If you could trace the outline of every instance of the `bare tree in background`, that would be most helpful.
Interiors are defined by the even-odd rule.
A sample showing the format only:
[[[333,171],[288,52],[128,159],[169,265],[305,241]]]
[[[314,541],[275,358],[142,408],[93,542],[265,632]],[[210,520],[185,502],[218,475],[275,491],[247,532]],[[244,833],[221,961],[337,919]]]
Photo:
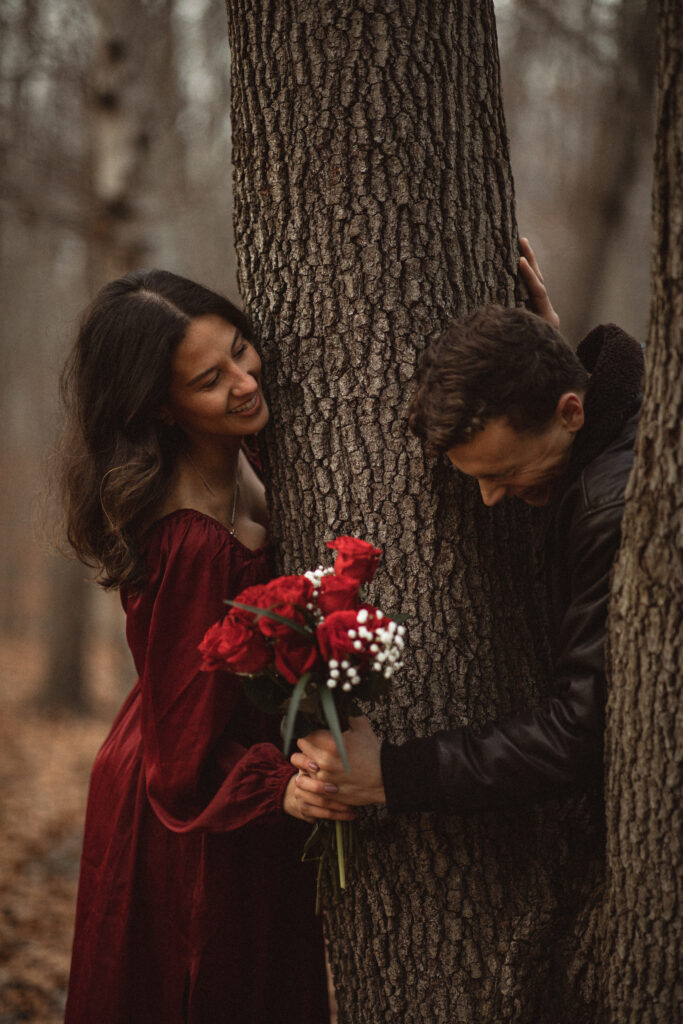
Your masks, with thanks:
[[[105,595],[84,581],[88,570],[49,552],[32,534],[36,519],[54,519],[55,508],[36,509],[36,494],[46,486],[45,447],[54,447],[57,421],[57,375],[76,330],[78,313],[105,279],[141,264],[166,266],[235,295],[230,223],[231,201],[224,182],[229,159],[227,45],[224,10],[206,0],[165,0],[152,4],[95,0],[85,5],[67,0],[46,0],[41,4],[4,0],[0,10],[0,155],[0,235],[3,380],[0,400],[4,429],[1,463],[3,478],[13,483],[0,494],[4,538],[0,563],[0,612],[2,636],[50,644],[44,694],[50,706],[84,704],[83,665],[91,676],[94,647],[122,650],[121,612],[116,595]],[[131,672],[128,652],[115,657],[114,671],[124,688]]]
[[[681,793],[683,785],[683,758],[681,708],[683,672],[683,485],[683,159],[683,10],[676,0],[663,0],[660,13],[658,119],[655,169],[651,320],[647,350],[645,393],[623,527],[623,540],[615,575],[610,623],[611,678],[606,741],[607,767],[606,790],[608,847],[604,961],[609,1024],[670,1024],[683,1015],[683,869]]]
[[[85,77],[87,136],[89,143],[89,171],[83,183],[84,233],[87,255],[86,269],[88,291],[92,293],[105,281],[142,265],[152,249],[150,216],[152,153],[156,156],[157,169],[181,167],[176,135],[170,130],[179,111],[172,50],[171,0],[157,4],[154,18],[150,18],[136,0],[93,0],[94,34],[92,53]],[[88,631],[88,573],[78,561],[55,558],[51,559],[47,666],[42,701],[48,706],[77,710],[87,706],[85,656]],[[164,96],[163,107],[158,104],[159,94]]]
[[[654,123],[653,106],[656,17],[656,0],[593,0],[578,4],[571,0],[513,0],[501,6],[504,94],[509,123],[520,223],[535,243],[567,336],[575,342],[597,321],[615,320],[640,339],[645,335],[648,283],[646,254],[649,243],[649,200]]]
[[[567,197],[568,204],[574,211],[583,240],[581,256],[576,262],[569,289],[572,300],[575,337],[580,337],[590,329],[600,315],[608,265],[622,230],[629,196],[643,155],[650,165],[656,54],[655,36],[656,0],[621,0],[617,13],[613,36],[614,54],[609,64],[609,77],[593,108],[594,124],[582,150],[578,174]],[[633,253],[632,258],[638,260],[640,254]]]
[[[273,415],[266,453],[273,531],[285,572],[316,565],[334,533],[353,533],[385,548],[385,565],[371,597],[385,608],[409,613],[410,662],[386,707],[372,712],[377,731],[394,742],[500,716],[537,700],[546,692],[544,632],[534,601],[527,511],[511,502],[487,510],[474,486],[428,460],[407,429],[406,414],[419,351],[446,320],[492,299],[511,304],[517,259],[512,190],[500,96],[493,10],[490,4],[339,3],[227,0],[232,57],[235,230],[241,292],[262,336]],[[392,818],[382,809],[368,809],[357,822],[366,861],[344,898],[326,916],[342,1022],[503,1022],[593,1024],[596,996],[590,956],[591,936],[581,939],[581,912],[598,889],[604,864],[599,793],[527,809],[473,817],[414,815]]]

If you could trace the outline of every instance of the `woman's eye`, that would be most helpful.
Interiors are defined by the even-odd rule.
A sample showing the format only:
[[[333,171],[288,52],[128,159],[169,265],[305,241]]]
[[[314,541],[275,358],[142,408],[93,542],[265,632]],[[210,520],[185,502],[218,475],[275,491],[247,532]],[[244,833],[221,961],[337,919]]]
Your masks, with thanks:
[[[245,344],[236,350],[234,354],[234,358],[238,358],[247,351],[247,345]]]
[[[218,372],[212,378],[207,381],[201,386],[201,390],[209,390],[215,386],[218,381],[219,377]]]

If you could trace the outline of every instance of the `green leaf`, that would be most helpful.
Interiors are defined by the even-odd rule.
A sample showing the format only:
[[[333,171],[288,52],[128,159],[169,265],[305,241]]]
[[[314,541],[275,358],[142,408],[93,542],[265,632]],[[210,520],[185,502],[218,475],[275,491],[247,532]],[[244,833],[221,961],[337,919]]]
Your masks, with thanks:
[[[305,861],[308,854],[311,848],[320,837],[321,829],[321,823],[319,820],[314,826],[305,843],[303,848],[301,860]]]
[[[281,711],[282,705],[285,698],[282,689],[274,679],[267,675],[249,677],[243,677],[243,686],[245,693],[258,709],[267,714],[276,714]]]
[[[324,864],[324,857],[320,856],[317,874],[316,886],[315,915],[320,917],[321,909],[322,885],[322,879]]]
[[[242,609],[253,613],[257,619],[265,617],[271,620],[285,625],[293,631],[305,636],[307,639],[311,639],[314,635],[313,631],[290,619],[274,612],[271,608],[265,609],[241,603],[236,601],[225,599],[224,603],[230,606]]]
[[[287,757],[293,734],[296,717],[299,705],[305,691],[307,683],[311,677],[311,673],[307,671],[299,680],[295,687],[289,702],[285,720],[284,733],[284,753]]]
[[[343,764],[346,771],[350,773],[350,768],[343,741],[341,729],[336,706],[332,693],[326,684],[322,684],[319,688],[320,699],[323,712],[329,728],[333,736]]]

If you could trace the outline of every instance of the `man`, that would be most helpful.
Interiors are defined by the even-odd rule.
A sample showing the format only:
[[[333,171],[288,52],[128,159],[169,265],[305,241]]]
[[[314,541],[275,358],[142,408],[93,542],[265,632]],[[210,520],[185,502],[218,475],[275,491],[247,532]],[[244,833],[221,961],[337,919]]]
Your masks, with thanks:
[[[352,770],[345,773],[330,733],[321,730],[299,741],[300,752],[291,759],[300,770],[297,785],[318,817],[330,800],[355,805],[386,802],[390,812],[423,811],[462,813],[533,801],[600,778],[605,696],[605,633],[611,569],[619,547],[625,488],[632,465],[644,360],[639,344],[614,325],[595,328],[574,353],[553,325],[525,310],[487,307],[460,323],[452,324],[425,354],[410,419],[411,427],[435,453],[446,453],[455,469],[476,479],[487,506],[509,496],[546,509],[542,548],[547,577],[554,671],[553,696],[541,704],[477,730],[465,727],[396,745],[379,741],[366,718],[354,719],[344,738]],[[537,275],[536,306],[550,322],[554,316],[528,244],[526,249]]]

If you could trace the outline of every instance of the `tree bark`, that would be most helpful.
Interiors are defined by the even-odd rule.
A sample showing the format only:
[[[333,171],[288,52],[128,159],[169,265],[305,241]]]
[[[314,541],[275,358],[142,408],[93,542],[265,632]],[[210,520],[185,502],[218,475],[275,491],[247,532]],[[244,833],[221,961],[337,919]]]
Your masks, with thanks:
[[[338,2],[227,1],[231,48],[235,231],[241,294],[261,336],[272,418],[264,446],[273,538],[284,572],[314,567],[325,555],[324,541],[342,532],[364,537],[385,549],[384,561],[369,596],[387,610],[408,613],[409,656],[387,704],[370,712],[376,731],[394,741],[488,720],[528,705],[547,692],[549,680],[545,631],[534,580],[529,513],[513,502],[485,509],[475,486],[428,458],[407,429],[407,412],[420,351],[448,320],[488,301],[512,304],[518,262],[513,194],[500,92],[495,27],[491,3]],[[576,921],[602,876],[600,801],[582,796],[533,809],[472,817],[417,815],[392,818],[382,809],[367,809],[356,824],[366,856],[342,901],[330,909],[326,919],[341,1022],[515,1022],[551,1024],[593,1022],[593,969],[575,934]]]
[[[606,984],[610,1024],[667,1024],[683,1016],[683,922],[683,858],[681,684],[683,677],[683,562],[681,481],[683,477],[683,262],[683,9],[673,0],[662,0],[660,7],[660,40],[657,138],[653,203],[654,232],[651,317],[647,350],[644,400],[623,525],[623,540],[615,575],[610,619],[611,681],[606,733],[607,877],[606,904]]]

